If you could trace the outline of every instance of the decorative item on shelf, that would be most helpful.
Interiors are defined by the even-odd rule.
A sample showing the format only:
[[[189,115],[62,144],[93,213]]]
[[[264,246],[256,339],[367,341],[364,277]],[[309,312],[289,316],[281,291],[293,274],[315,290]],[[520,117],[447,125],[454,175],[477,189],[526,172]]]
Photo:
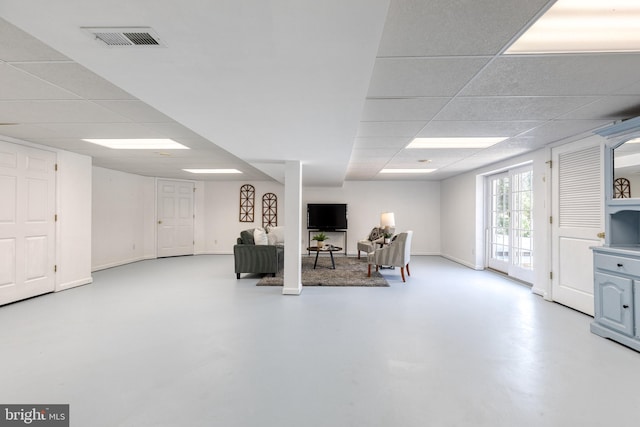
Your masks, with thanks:
[[[255,191],[255,189],[251,184],[246,184],[241,187],[240,192],[240,199],[239,222],[253,222],[254,220]]]
[[[630,181],[625,178],[617,178],[614,182],[614,198],[631,198]]]
[[[263,227],[277,227],[277,196],[273,193],[265,193],[262,198],[262,223]]]
[[[321,232],[313,236],[312,240],[317,241],[317,247],[318,249],[322,249],[324,245],[324,241],[329,239],[329,237],[323,232]]]
[[[386,235],[388,233],[392,235],[395,230],[395,216],[393,212],[385,212],[381,214],[380,223],[380,229],[381,227]]]
[[[389,244],[392,236],[393,236],[393,233],[389,232],[384,232],[384,244]]]

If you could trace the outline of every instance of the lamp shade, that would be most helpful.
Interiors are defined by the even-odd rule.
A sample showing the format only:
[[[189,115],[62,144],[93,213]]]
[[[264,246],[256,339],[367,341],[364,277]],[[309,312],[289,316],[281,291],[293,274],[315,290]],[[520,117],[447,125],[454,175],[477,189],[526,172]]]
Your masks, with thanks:
[[[388,227],[392,228],[395,227],[395,218],[394,213],[390,212],[386,212],[381,214],[380,222],[380,226],[383,228]]]

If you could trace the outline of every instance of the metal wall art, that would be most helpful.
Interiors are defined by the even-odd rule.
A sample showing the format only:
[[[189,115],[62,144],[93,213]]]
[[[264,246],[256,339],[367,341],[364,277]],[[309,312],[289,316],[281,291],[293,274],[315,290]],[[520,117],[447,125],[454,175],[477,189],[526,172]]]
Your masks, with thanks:
[[[240,188],[240,199],[239,222],[253,222],[254,220],[255,193],[255,189],[252,185],[246,184]]]
[[[269,226],[273,227],[277,226],[277,196],[273,193],[265,193],[262,198],[262,223],[263,227]]]

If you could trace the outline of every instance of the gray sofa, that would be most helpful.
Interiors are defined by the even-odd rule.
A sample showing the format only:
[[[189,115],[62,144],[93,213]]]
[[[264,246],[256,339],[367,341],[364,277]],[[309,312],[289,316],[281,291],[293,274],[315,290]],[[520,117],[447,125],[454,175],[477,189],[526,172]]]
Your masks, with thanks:
[[[241,273],[272,274],[274,276],[283,267],[284,261],[284,246],[280,245],[255,245],[252,229],[242,231],[236,245],[234,245],[235,274],[239,280]]]

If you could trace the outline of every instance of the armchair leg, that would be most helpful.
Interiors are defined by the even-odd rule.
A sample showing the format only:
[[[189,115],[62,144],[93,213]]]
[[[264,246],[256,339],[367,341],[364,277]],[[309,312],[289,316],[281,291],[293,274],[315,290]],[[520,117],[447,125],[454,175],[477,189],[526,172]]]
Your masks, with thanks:
[[[356,258],[361,259],[361,252],[362,251],[358,250],[358,257]]]
[[[409,263],[407,263],[406,266],[406,268],[408,276],[410,276]]]
[[[236,273],[237,279],[240,279],[240,273]]]
[[[371,264],[368,264],[368,277],[371,277]]]
[[[404,267],[401,267],[401,273],[402,281],[405,282],[406,282],[404,272]]]
[[[376,265],[376,272],[380,271],[379,270],[379,265]]]

